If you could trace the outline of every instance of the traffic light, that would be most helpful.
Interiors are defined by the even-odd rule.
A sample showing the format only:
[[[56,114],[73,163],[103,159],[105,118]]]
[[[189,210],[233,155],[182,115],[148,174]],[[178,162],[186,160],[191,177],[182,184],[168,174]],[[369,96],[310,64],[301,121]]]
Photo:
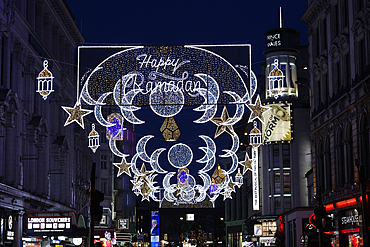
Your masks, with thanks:
[[[328,226],[329,220],[327,216],[326,208],[322,206],[320,207],[316,207],[314,210],[315,218],[313,224],[319,229],[326,229]]]
[[[103,213],[103,207],[99,204],[104,201],[104,194],[101,192],[97,190],[96,189],[94,193],[95,205],[95,216],[94,220],[96,221],[100,221],[102,217]]]

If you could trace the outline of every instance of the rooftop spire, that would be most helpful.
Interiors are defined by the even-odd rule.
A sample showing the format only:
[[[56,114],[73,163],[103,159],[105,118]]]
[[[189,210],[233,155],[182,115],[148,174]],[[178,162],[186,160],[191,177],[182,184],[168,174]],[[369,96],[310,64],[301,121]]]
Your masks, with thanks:
[[[280,6],[280,28],[282,28],[282,9]]]

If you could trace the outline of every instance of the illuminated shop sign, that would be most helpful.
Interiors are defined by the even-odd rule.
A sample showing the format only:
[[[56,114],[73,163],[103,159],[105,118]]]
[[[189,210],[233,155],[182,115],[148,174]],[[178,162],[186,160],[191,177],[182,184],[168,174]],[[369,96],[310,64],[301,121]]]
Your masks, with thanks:
[[[342,225],[357,223],[359,222],[359,216],[357,215],[353,215],[349,216],[343,217],[341,219]]]
[[[10,241],[13,241],[14,239],[13,222],[14,224],[13,220],[13,216],[11,215],[8,216],[7,228],[6,239]]]
[[[41,216],[39,217],[28,217],[27,220],[27,231],[28,233],[37,232],[60,232],[71,231],[72,227],[72,217],[70,216]]]
[[[260,240],[261,244],[264,244],[264,246],[275,246],[275,242],[276,238],[274,237],[260,237]]]
[[[122,218],[118,220],[118,229],[129,229],[129,219],[126,219]]]
[[[272,110],[265,112],[265,125],[262,125],[262,133],[263,143],[266,143],[280,141],[291,141],[291,123],[290,108],[290,104],[286,103],[281,103],[279,104],[272,104],[268,105]]]

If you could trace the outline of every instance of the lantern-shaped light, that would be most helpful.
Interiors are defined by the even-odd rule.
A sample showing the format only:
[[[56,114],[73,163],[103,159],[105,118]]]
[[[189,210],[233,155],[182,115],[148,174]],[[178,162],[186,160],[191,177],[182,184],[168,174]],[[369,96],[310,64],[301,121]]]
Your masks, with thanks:
[[[43,64],[44,68],[43,71],[40,72],[38,77],[37,78],[37,92],[42,96],[44,100],[46,100],[49,94],[54,91],[53,88],[53,80],[54,78],[52,74],[48,69],[48,61],[46,60],[44,60]]]
[[[268,89],[269,96],[273,96],[276,100],[282,93],[282,92],[287,90],[287,86],[285,81],[285,77],[283,74],[283,73],[278,67],[279,64],[278,59],[275,59],[274,62],[274,68],[270,73],[268,77],[269,82]]]
[[[89,146],[92,150],[95,153],[97,149],[100,145],[99,140],[99,135],[97,131],[95,129],[95,124],[92,124],[92,131],[90,132],[88,137],[89,141]]]
[[[107,121],[112,124],[114,124],[113,126],[107,127],[106,136],[107,139],[110,140],[116,140],[120,141],[123,140],[123,133],[125,129],[123,126],[124,126],[124,120],[122,116],[118,113],[113,113],[108,116]]]
[[[249,144],[254,147],[258,148],[262,143],[262,135],[259,129],[257,129],[257,123],[258,122],[254,121],[254,128],[251,130],[250,135],[250,142]]]
[[[235,181],[236,182],[238,187],[240,188],[240,187],[243,183],[243,177],[240,172],[240,168],[238,168],[238,173],[236,174]]]
[[[177,141],[181,133],[176,122],[175,121],[173,117],[167,117],[163,123],[160,129],[160,131],[166,141]]]

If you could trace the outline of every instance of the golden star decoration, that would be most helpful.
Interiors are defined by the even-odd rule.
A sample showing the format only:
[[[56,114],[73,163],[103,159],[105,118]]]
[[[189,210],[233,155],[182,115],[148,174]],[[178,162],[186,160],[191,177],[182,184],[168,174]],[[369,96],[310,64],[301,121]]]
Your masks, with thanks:
[[[230,178],[230,180],[227,186],[227,189],[233,191],[231,192],[236,192],[235,187],[237,184],[237,183],[232,181],[232,178]]]
[[[113,163],[113,165],[117,167],[118,169],[119,167],[119,170],[117,176],[118,177],[124,173],[128,174],[127,175],[131,177],[131,173],[129,169],[131,166],[131,164],[126,162],[126,156],[123,156],[122,159],[121,163]]]
[[[243,165],[243,174],[242,172],[243,176],[247,170],[250,169],[251,171],[253,170],[251,165],[253,161],[254,160],[250,159],[248,153],[246,153],[245,160],[243,161],[238,162],[242,167]]]
[[[64,125],[65,127],[73,122],[75,122],[78,123],[84,130],[84,126],[83,117],[94,111],[91,110],[81,109],[81,106],[77,101],[73,108],[69,107],[62,106],[63,110],[66,111],[69,116]]]
[[[232,125],[222,125],[222,123],[224,123],[230,120],[226,106],[224,106],[221,116],[222,117],[210,119],[212,120],[210,121],[217,125],[217,127],[214,139],[215,138],[216,138],[224,132],[226,132],[233,136],[235,133]]]
[[[227,189],[223,192],[220,193],[223,194],[224,198],[222,199],[224,200],[228,198],[232,199],[231,194],[232,191],[231,190],[227,190]]]
[[[264,115],[263,117],[264,112],[265,112],[271,109],[270,107],[266,107],[261,105],[260,97],[258,94],[255,104],[248,104],[246,105],[252,112],[249,118],[248,122],[252,122],[255,118],[257,118],[264,124],[265,124],[264,119]]]

